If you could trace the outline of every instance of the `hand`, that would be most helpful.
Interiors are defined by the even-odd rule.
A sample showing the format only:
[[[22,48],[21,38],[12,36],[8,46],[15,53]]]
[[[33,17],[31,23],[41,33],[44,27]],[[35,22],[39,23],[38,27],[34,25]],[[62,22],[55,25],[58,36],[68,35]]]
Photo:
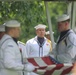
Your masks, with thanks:
[[[26,63],[25,66],[25,70],[31,72],[35,70],[35,66],[34,65],[30,63]]]

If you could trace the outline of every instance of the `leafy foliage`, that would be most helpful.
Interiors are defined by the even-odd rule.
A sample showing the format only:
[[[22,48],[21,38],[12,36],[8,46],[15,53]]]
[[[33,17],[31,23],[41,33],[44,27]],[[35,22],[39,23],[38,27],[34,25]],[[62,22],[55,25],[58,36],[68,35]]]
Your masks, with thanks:
[[[18,20],[21,24],[21,35],[19,39],[20,40],[24,42],[25,42],[29,39],[35,36],[36,35],[35,32],[34,26],[40,23],[45,24],[48,26],[46,15],[44,2],[42,1],[0,1],[0,24],[2,24],[7,20],[14,19]],[[53,29],[54,33],[55,31],[55,39],[56,39],[58,35],[57,31],[56,20],[57,15],[62,14],[66,12],[67,4],[66,2],[48,2],[49,7],[50,9],[50,13],[53,27],[52,25]],[[47,30],[50,28],[45,29]]]

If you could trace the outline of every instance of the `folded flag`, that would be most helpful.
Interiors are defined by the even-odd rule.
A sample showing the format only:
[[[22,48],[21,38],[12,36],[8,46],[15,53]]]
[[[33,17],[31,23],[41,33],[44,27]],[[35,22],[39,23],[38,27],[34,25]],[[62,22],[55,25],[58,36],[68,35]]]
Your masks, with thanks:
[[[64,75],[70,73],[73,66],[73,64],[63,64],[59,62],[50,56],[45,56],[47,57],[39,57],[31,58],[27,58],[27,62],[29,62],[33,64],[36,68],[34,71],[36,73],[43,75]]]

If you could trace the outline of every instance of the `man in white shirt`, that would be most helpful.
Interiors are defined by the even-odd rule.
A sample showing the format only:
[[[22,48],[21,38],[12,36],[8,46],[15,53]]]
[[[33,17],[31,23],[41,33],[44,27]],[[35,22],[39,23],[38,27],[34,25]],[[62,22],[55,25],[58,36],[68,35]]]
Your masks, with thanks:
[[[55,59],[62,63],[74,63],[76,60],[76,35],[72,29],[70,29],[70,19],[69,15],[64,14],[60,16],[59,16],[57,20],[58,25],[56,26],[58,26],[58,30],[60,34],[57,41],[55,49],[51,51],[53,52],[50,53],[50,56],[54,57]]]
[[[20,23],[18,21],[14,20],[9,20],[11,21],[7,21],[5,24],[5,34],[2,38],[0,42],[0,75],[24,75],[24,72],[22,71],[26,71],[30,72],[34,70],[36,68],[30,63],[23,64],[21,55],[20,50],[18,45],[17,40],[20,35]]]
[[[37,36],[35,36],[35,37],[31,39],[26,42],[26,48],[27,56],[28,58],[33,57],[43,57],[49,54],[50,51],[51,53],[52,48],[51,43],[52,42],[45,37],[45,34],[46,30],[45,32],[46,25],[40,24],[34,27],[36,31]],[[32,72],[30,73],[28,74],[30,75],[39,75],[37,74]]]

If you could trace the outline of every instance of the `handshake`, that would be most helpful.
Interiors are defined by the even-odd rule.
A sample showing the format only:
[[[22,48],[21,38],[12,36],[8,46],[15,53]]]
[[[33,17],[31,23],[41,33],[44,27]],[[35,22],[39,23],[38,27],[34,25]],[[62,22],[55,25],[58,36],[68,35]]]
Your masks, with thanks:
[[[35,66],[34,65],[30,63],[26,63],[24,66],[24,70],[29,71],[27,72],[31,72],[35,70]]]

